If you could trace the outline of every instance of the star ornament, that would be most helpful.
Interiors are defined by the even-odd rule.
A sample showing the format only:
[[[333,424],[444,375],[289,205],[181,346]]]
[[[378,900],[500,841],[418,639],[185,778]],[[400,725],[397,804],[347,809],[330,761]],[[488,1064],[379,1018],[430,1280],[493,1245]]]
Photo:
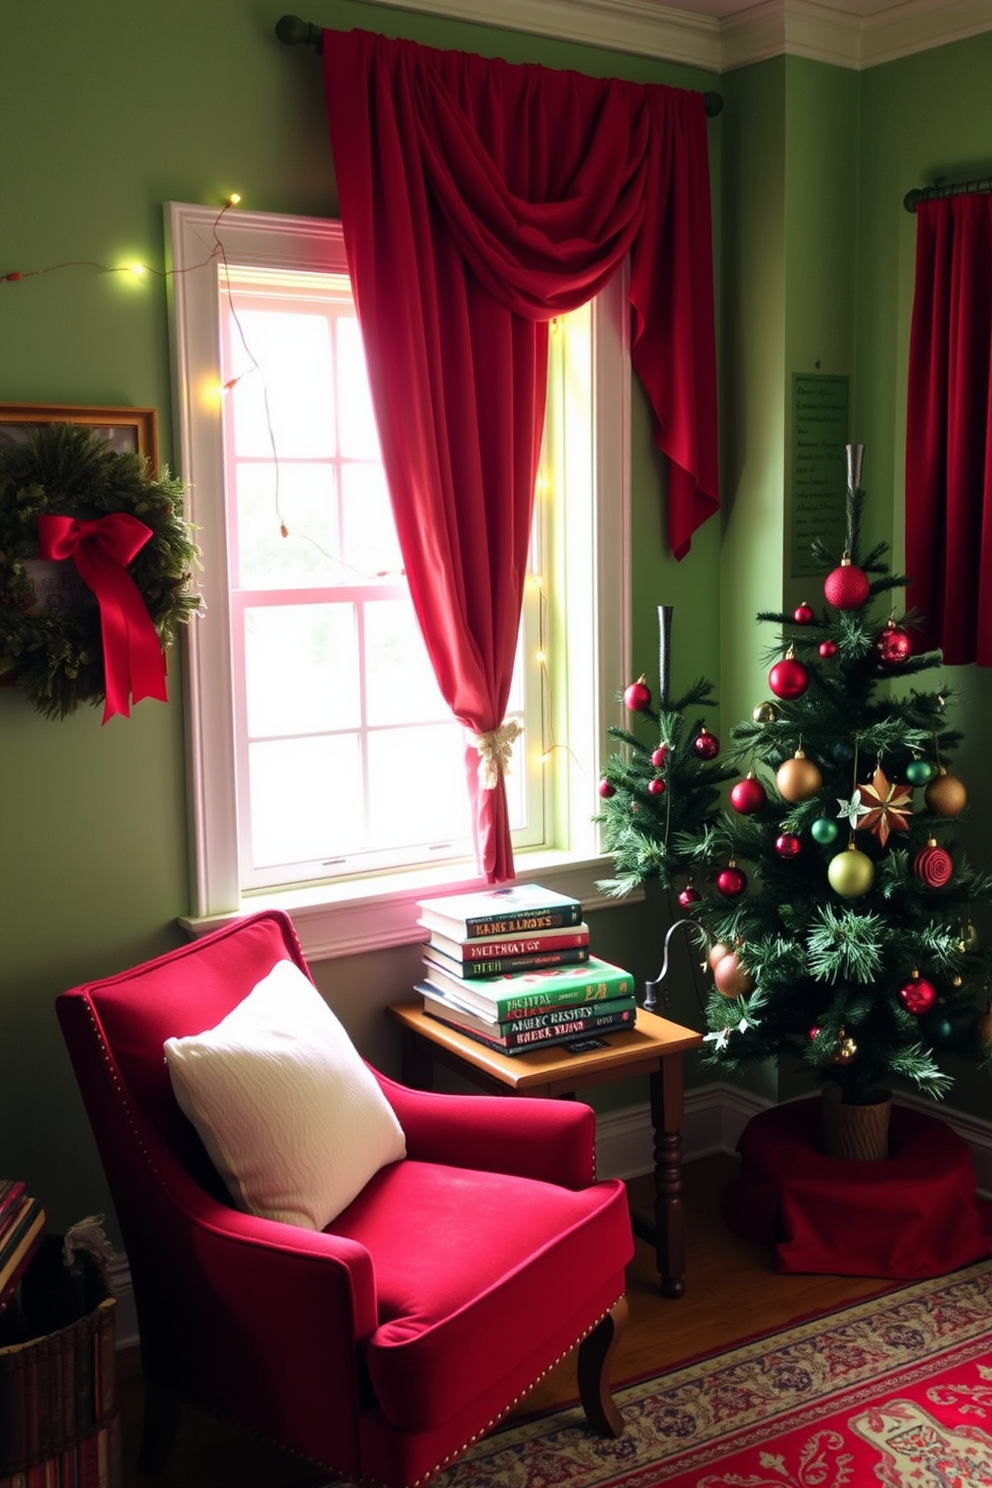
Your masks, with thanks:
[[[891,830],[908,830],[908,818],[912,813],[912,791],[901,784],[889,782],[880,765],[876,770],[870,784],[858,786],[858,792],[865,810],[856,823],[857,829],[867,829],[876,834],[881,845],[885,846]]]
[[[860,825],[860,819],[870,808],[864,804],[858,788],[854,793],[849,801],[837,797],[840,809],[837,814],[838,819],[847,819],[852,829]]]

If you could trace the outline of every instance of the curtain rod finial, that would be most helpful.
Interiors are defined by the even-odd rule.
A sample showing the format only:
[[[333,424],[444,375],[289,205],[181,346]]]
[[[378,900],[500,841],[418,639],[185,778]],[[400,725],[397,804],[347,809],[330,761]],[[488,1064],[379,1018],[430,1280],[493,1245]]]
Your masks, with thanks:
[[[314,46],[319,52],[322,38],[321,28],[294,15],[284,15],[275,24],[275,34],[280,41],[288,45],[303,45]]]
[[[917,188],[908,191],[903,198],[903,205],[906,211],[910,213],[915,213],[917,205],[924,195],[923,191]]]

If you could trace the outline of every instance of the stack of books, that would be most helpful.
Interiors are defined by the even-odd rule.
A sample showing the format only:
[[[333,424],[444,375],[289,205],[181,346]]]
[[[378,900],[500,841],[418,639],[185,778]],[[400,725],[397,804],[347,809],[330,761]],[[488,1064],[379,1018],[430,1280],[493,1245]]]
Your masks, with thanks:
[[[46,1223],[46,1213],[41,1202],[27,1194],[24,1180],[0,1179],[0,1313],[14,1297],[20,1281],[43,1236]]]
[[[422,994],[425,1013],[494,1050],[508,1055],[558,1043],[592,1048],[602,1034],[635,1026],[636,1002],[633,977],[623,969],[590,953],[590,933],[578,900],[538,886],[515,886],[419,901],[421,926],[429,933],[424,948],[424,974],[416,989]]]

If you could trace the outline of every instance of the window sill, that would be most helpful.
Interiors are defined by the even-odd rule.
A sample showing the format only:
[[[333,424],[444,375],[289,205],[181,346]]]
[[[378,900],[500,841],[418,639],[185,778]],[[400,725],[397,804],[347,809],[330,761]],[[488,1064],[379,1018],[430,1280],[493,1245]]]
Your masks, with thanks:
[[[418,900],[429,896],[468,892],[488,887],[480,877],[453,878],[449,869],[446,873],[426,871],[375,878],[364,882],[277,892],[245,898],[237,910],[205,917],[180,917],[179,924],[193,939],[260,910],[284,908],[291,916],[306,958],[315,962],[423,941],[424,933],[418,922]],[[639,901],[644,895],[642,889],[619,901],[597,889],[597,882],[612,875],[613,861],[605,856],[578,860],[564,853],[518,854],[516,859],[517,882],[538,883],[579,899],[585,911]]]

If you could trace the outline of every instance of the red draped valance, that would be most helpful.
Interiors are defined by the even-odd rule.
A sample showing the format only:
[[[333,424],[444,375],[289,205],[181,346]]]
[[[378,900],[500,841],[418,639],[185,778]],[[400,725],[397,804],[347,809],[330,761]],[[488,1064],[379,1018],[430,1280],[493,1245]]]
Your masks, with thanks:
[[[326,32],[322,36],[327,105],[342,222],[392,501],[413,601],[443,695],[473,736],[490,736],[503,721],[517,637],[546,390],[547,321],[591,299],[629,255],[633,364],[653,407],[656,441],[668,458],[668,534],[674,555],[685,556],[694,531],[718,506],[715,350],[708,154],[702,94],[436,50],[362,31]],[[477,797],[480,863],[491,882],[513,876],[502,778],[489,790],[475,780],[476,750],[469,746],[470,788]]]

